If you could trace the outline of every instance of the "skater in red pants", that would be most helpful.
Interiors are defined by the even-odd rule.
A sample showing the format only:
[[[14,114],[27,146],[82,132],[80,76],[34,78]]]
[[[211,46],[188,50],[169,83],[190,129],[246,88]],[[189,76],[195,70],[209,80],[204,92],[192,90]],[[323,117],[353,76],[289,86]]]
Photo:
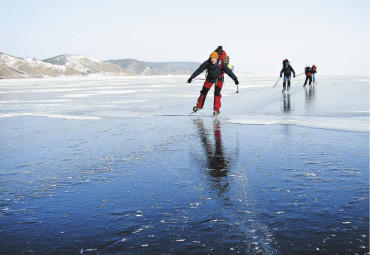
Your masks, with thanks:
[[[214,111],[213,115],[217,115],[221,112],[219,110],[221,106],[221,92],[224,80],[223,77],[223,73],[228,74],[234,81],[237,86],[240,83],[235,75],[219,57],[218,52],[212,52],[209,59],[204,62],[191,76],[188,80],[188,83],[191,83],[192,79],[193,79],[205,70],[207,69],[207,73],[206,80],[200,93],[200,97],[198,99],[196,106],[193,107],[193,111],[196,112],[203,108],[204,103],[209,90],[215,83],[214,102]]]

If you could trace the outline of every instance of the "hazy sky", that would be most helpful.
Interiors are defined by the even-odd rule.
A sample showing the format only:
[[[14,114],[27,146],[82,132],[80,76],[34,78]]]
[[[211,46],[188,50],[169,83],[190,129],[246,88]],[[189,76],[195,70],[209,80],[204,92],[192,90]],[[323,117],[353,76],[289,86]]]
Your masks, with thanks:
[[[265,73],[280,73],[283,58],[288,58],[298,73],[302,72],[305,64],[318,66],[318,74],[369,74],[369,0],[312,0],[308,1],[290,0],[242,0],[238,1],[166,0],[61,0],[0,0],[1,7],[0,24],[0,52],[22,57],[32,57],[43,59],[63,54],[79,54],[103,60],[129,58],[148,61],[204,61],[218,45],[222,45],[230,57],[237,71],[255,71]]]

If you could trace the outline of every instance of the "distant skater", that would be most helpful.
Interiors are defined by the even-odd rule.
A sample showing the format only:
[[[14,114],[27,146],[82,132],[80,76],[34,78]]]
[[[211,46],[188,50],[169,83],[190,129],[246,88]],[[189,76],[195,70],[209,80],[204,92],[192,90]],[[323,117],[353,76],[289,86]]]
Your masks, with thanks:
[[[227,73],[229,77],[233,79],[236,85],[238,85],[239,81],[233,72],[227,66],[222,59],[219,59],[219,54],[216,52],[212,52],[209,59],[204,62],[200,66],[191,76],[188,80],[188,83],[191,83],[194,78],[207,69],[207,75],[198,99],[196,106],[193,107],[193,111],[194,113],[203,108],[207,94],[211,87],[215,84],[214,99],[214,107],[213,109],[214,111],[213,116],[219,115],[220,111],[219,110],[221,106],[221,92],[224,80],[223,73]]]
[[[219,59],[223,61],[231,71],[234,71],[234,65],[233,67],[230,63],[230,58],[228,54],[224,51],[222,46],[218,46],[218,48],[214,51],[217,52],[219,55]],[[223,70],[223,74],[225,73]]]
[[[317,73],[317,69],[315,65],[313,65],[311,69],[312,73],[312,81],[314,85],[315,83],[315,74]]]
[[[295,78],[295,72],[291,65],[290,64],[287,58],[283,62],[283,67],[280,73],[280,78],[281,78],[283,73],[284,73],[283,88],[282,92],[285,92],[286,88],[286,82],[287,84],[287,91],[291,90],[290,89],[290,87],[291,81],[290,83],[291,77],[291,73],[293,73],[293,78]]]
[[[307,81],[309,81],[309,86],[311,86],[312,80],[312,69],[308,66],[306,66],[305,68],[305,72],[306,78],[303,86],[304,88],[307,84]]]
[[[218,46],[216,50],[214,51],[218,53],[219,57],[219,59],[225,62],[226,56],[227,58],[227,53],[224,51],[222,46]]]

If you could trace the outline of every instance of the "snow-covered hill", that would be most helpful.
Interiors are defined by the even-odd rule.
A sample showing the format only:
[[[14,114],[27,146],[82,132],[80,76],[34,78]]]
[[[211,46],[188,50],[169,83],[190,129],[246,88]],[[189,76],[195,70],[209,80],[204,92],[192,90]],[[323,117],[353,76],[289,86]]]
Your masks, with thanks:
[[[191,74],[199,67],[200,63],[196,62],[150,62],[140,61],[133,59],[121,59],[117,60],[108,60],[107,62],[115,64],[135,74],[142,75],[166,75],[170,74],[177,75]]]
[[[6,54],[0,52],[0,78],[15,78],[34,77],[57,76],[63,75],[64,71],[65,71],[65,67],[61,66],[57,66],[38,60],[34,58],[27,58],[23,59]]]
[[[75,76],[96,74],[107,75],[133,75],[133,73],[124,69],[117,65],[99,60],[84,56],[74,55],[62,55],[44,60],[43,61],[33,58],[21,58],[9,55],[4,53],[0,53],[0,78],[6,79],[7,78],[18,78],[41,77]]]
[[[182,74],[191,74],[195,69],[199,67],[200,63],[192,62],[146,62],[133,59],[126,59],[102,61],[100,60],[84,56],[68,54],[61,55],[43,60],[39,60],[34,58],[21,58],[0,52],[0,79],[13,78],[44,77],[73,76],[89,75],[96,74],[113,76],[120,75],[164,75],[171,74],[175,75]]]
[[[59,66],[63,66],[66,68],[65,75],[74,75],[79,73],[84,75],[91,74],[95,74],[120,75],[130,75],[131,73],[125,70],[117,65],[88,57],[84,56],[74,55],[62,55],[43,60],[44,62]]]

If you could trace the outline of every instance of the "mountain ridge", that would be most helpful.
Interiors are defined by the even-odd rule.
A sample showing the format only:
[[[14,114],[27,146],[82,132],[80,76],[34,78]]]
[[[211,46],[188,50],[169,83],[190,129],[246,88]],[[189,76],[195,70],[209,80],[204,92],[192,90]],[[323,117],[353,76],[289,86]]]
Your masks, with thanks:
[[[64,54],[42,60],[34,58],[21,58],[0,52],[0,79],[30,78],[35,77],[39,78],[46,77],[76,76],[97,75],[121,76],[146,75],[184,75],[191,74],[195,69],[199,67],[200,63],[194,62],[151,62],[141,61],[134,59],[121,59],[104,61],[85,56],[74,54]]]
[[[119,59],[115,60],[108,60],[105,62],[113,63],[136,74],[145,74],[162,75],[175,74],[173,75],[180,74],[190,74],[196,70],[199,67],[200,63],[196,62],[153,62],[141,61],[134,59]]]

